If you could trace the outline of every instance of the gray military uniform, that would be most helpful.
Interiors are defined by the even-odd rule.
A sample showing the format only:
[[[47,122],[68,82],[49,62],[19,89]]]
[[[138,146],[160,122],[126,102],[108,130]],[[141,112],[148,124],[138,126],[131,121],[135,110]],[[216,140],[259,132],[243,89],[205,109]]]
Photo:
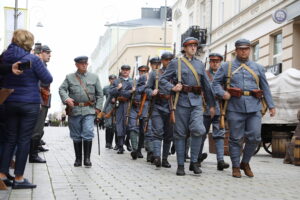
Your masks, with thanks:
[[[246,137],[246,144],[244,148],[242,162],[248,164],[257,146],[261,140],[261,111],[262,107],[259,99],[253,96],[244,96],[238,97],[232,97],[228,102],[227,113],[226,117],[229,125],[230,134],[229,149],[233,167],[240,167],[240,158],[241,146],[243,138]],[[255,79],[252,74],[245,69],[242,68],[232,75],[231,80],[230,87],[242,89],[244,91],[251,91],[258,88]],[[244,63],[251,68],[256,73],[259,78],[259,87],[262,91],[269,108],[274,108],[274,105],[270,91],[265,75],[264,68],[260,65],[252,61],[248,61]],[[212,86],[215,93],[218,97],[223,97],[225,92],[222,86],[226,83],[228,71],[228,62],[221,65],[214,78]],[[232,63],[232,72],[236,70],[242,63],[240,60],[236,59]]]
[[[192,134],[191,135],[191,162],[196,164],[200,148],[202,137],[206,132],[205,128],[203,124],[203,115],[202,100],[201,95],[190,92],[180,92],[179,98],[177,106],[175,113],[176,122],[174,126],[174,136],[177,158],[178,165],[182,166],[184,165],[185,143],[185,139],[188,133]],[[204,92],[207,102],[210,107],[214,107],[215,103],[212,91],[210,85],[203,63],[199,60],[195,58],[191,58],[190,62],[194,67],[196,71],[200,78],[201,86],[203,88]],[[175,85],[168,81],[173,79],[174,83],[178,82],[178,59],[173,59],[170,63],[164,74],[162,76],[160,80],[161,87],[170,92]],[[190,86],[197,86],[197,82],[192,72],[185,63],[181,60],[181,68],[182,84]]]

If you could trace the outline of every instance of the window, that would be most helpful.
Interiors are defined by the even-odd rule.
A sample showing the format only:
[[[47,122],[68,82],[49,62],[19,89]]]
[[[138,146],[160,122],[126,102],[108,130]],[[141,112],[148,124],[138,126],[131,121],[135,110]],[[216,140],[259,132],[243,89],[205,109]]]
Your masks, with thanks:
[[[189,18],[189,27],[193,25],[193,13],[194,12],[190,13]]]
[[[219,0],[219,10],[220,8],[219,13],[219,25],[222,25],[224,22],[224,0]]]
[[[204,28],[205,26],[205,5],[206,7],[205,1],[202,1],[200,5],[200,27]]]
[[[135,73],[138,74],[138,67],[142,65],[142,57],[140,56],[135,56],[136,64],[136,68],[134,69],[136,69]]]
[[[252,60],[256,62],[257,60],[258,62],[259,56],[259,43],[257,43],[253,45],[252,48]]]
[[[241,10],[241,0],[235,0],[234,4],[235,8],[235,14],[238,14]]]
[[[274,40],[273,53],[273,65],[277,64],[282,62],[282,33],[280,33],[278,34],[273,36]]]

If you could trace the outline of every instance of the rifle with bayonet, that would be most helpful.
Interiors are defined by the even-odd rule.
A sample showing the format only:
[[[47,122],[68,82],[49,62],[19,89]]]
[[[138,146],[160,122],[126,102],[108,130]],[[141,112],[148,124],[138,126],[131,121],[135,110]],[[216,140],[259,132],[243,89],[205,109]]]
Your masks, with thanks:
[[[175,115],[175,110],[176,106],[174,106],[174,100],[172,92],[171,93],[169,102],[170,114],[170,122],[174,124],[175,124],[176,120]],[[176,44],[174,41],[173,52],[174,57],[176,57]]]
[[[128,125],[130,113],[134,99],[135,99],[136,91],[136,90],[132,92],[131,98],[129,104],[127,108],[126,117],[125,123],[126,127]],[[135,74],[136,68],[134,68],[134,70],[132,74],[133,84],[133,88],[136,88],[136,81]]]
[[[228,102],[228,100],[224,100],[222,98],[219,102],[220,106],[221,117],[220,118],[220,128],[223,129],[225,128],[225,116],[227,108]],[[225,46],[224,58],[224,62],[226,62],[227,54],[227,43]],[[227,91],[227,90],[230,85],[228,84],[226,84],[224,87],[225,91]],[[230,78],[231,77],[227,77],[228,80],[229,78],[229,81],[227,80],[228,83],[230,83]]]

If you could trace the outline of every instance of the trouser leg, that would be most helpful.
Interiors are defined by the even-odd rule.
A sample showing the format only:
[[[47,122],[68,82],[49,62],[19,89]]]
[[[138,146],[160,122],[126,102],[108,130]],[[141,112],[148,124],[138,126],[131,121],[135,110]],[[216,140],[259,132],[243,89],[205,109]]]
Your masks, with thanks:
[[[198,161],[198,157],[200,149],[201,142],[202,140],[202,136],[191,136],[191,163],[196,163]]]

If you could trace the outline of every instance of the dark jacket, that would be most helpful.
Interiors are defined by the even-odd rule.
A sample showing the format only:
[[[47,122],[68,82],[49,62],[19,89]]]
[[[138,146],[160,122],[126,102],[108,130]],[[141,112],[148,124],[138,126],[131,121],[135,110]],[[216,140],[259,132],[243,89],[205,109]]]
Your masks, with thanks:
[[[12,72],[12,64],[4,64],[0,63],[0,75],[4,75]]]
[[[39,81],[40,81],[46,84],[50,84],[53,80],[51,75],[44,65],[40,58],[34,55],[22,48],[13,43],[8,46],[8,48],[3,54],[2,60],[3,64],[12,64],[18,61],[25,62],[31,61],[31,69],[26,70],[20,75],[8,74],[4,77],[3,86],[5,88],[9,88],[14,89],[14,92],[7,98],[6,102],[16,102],[37,103],[41,103],[41,98],[39,90]]]

